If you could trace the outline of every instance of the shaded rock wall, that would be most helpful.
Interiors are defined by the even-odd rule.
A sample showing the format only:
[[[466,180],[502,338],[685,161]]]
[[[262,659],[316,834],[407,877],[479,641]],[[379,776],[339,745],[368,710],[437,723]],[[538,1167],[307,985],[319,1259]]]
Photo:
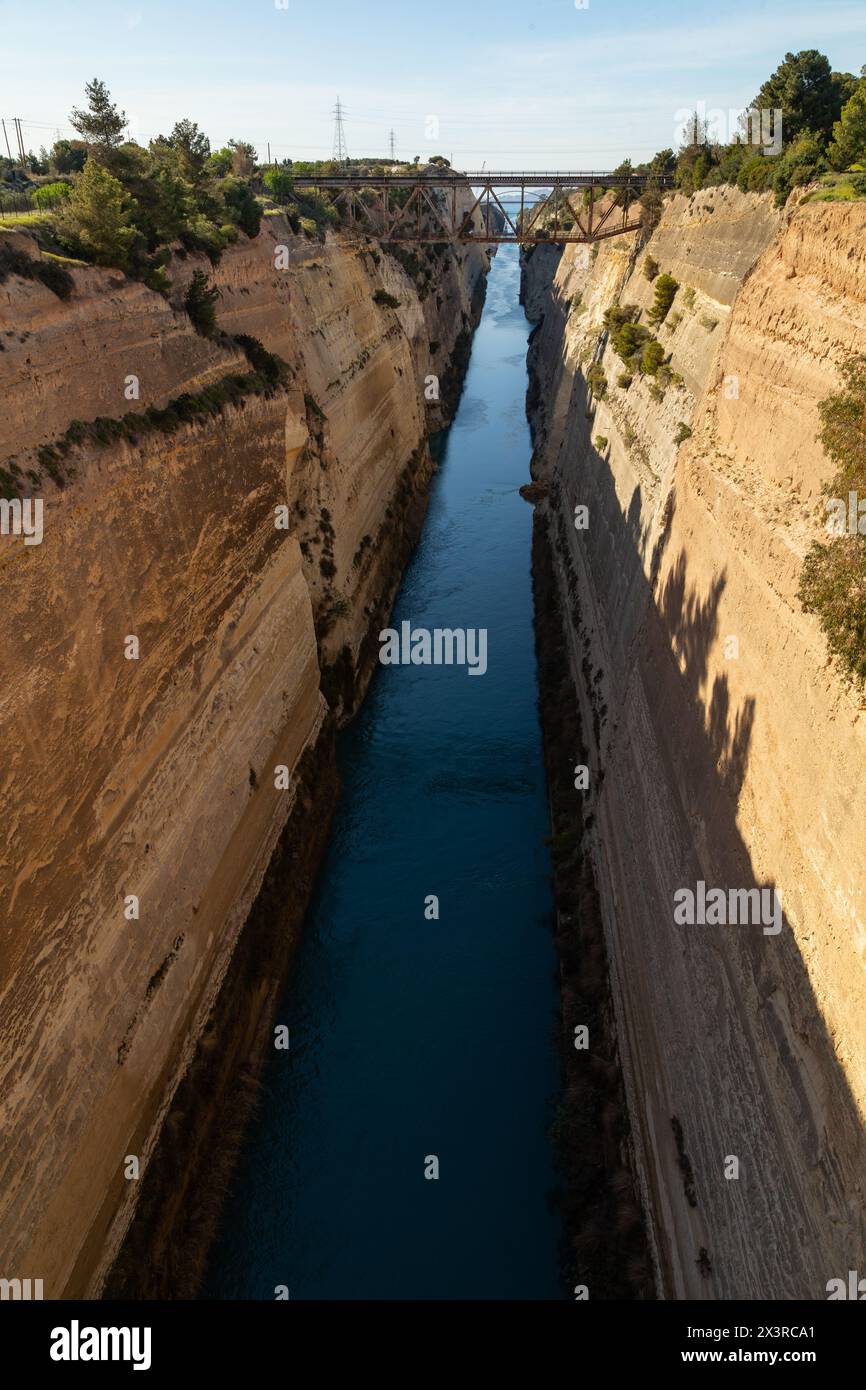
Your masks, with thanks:
[[[572,630],[573,687],[592,741],[591,847],[605,919],[621,1050],[661,1291],[671,1298],[824,1298],[827,1282],[864,1261],[866,840],[864,836],[866,723],[862,701],[829,666],[820,630],[795,599],[802,556],[823,522],[818,489],[832,470],[816,440],[819,401],[837,385],[840,363],[866,347],[866,206],[772,206],[768,198],[715,189],[671,200],[649,245],[638,253],[631,236],[604,244],[586,267],[569,247],[551,270],[529,257],[527,297],[543,314],[530,348],[536,477],[552,489],[545,503],[561,585],[568,598],[570,561],[581,613]],[[612,301],[637,304],[645,324],[654,289],[640,272],[646,251],[682,285],[665,324],[656,331],[682,381],[655,392],[650,378],[617,385],[625,368],[602,332],[602,314]],[[701,879],[710,887],[778,889],[785,918],[779,935],[765,935],[760,925],[677,926],[673,894]],[[584,375],[595,360],[609,383],[603,399],[591,398]],[[589,506],[588,530],[574,529],[577,505]],[[724,1178],[727,1156],[740,1159],[739,1179]],[[709,1252],[709,1278],[696,1264],[701,1247]],[[688,1198],[687,1165],[691,1165],[696,1206]]]

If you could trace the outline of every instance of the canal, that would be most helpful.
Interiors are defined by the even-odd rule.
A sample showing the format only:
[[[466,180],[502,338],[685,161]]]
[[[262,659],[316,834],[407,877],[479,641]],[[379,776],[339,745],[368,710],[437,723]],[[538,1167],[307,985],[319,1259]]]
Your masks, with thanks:
[[[207,1297],[269,1299],[284,1285],[291,1299],[546,1299],[563,1297],[559,1274],[560,1220],[549,1199],[556,1180],[547,1132],[559,1090],[556,964],[551,932],[547,812],[537,698],[530,564],[532,510],[518,495],[532,452],[524,411],[527,324],[518,302],[518,248],[503,245],[495,259],[459,409],[441,447],[424,533],[406,573],[391,622],[394,627],[487,629],[487,671],[472,678],[465,666],[381,666],[354,725],[340,737],[339,756],[344,792],[279,1018],[290,1029],[290,1049],[271,1056],[258,1112],[240,1160],[207,1279]]]

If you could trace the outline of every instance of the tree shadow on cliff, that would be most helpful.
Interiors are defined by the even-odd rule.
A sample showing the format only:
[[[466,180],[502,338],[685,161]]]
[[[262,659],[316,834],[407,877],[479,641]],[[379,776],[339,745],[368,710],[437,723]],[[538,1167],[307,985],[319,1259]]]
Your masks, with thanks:
[[[618,842],[600,849],[613,878],[619,918],[617,975],[632,991],[652,971],[664,971],[666,984],[648,986],[654,992],[651,1050],[669,1059],[654,1079],[655,1113],[638,1117],[646,1148],[659,1154],[656,1178],[681,1200],[685,1154],[696,1201],[672,1200],[674,1229],[658,1231],[661,1243],[678,1249],[691,1284],[713,1297],[824,1298],[826,1282],[861,1261],[866,1243],[862,1213],[852,1201],[866,1157],[862,1119],[830,1036],[794,931],[783,909],[779,933],[764,933],[762,922],[728,926],[675,926],[674,892],[698,884],[774,894],[778,885],[759,876],[738,825],[758,709],[753,693],[735,700],[722,660],[738,661],[734,634],[723,631],[727,570],[697,583],[684,545],[670,558],[677,498],[672,490],[659,516],[646,516],[640,485],[623,509],[610,463],[589,444],[594,429],[579,376],[569,410],[572,423],[553,493],[557,551],[572,557],[581,581],[569,587],[572,614],[589,580],[596,603],[582,605],[587,614],[605,604],[607,632],[582,625],[583,686],[596,734],[596,788],[589,822]],[[634,711],[649,717],[652,759],[633,746],[643,736]],[[570,521],[577,503],[590,505],[590,530],[576,533]],[[724,1155],[738,1155],[743,1168],[738,1183],[725,1180]],[[650,765],[660,770],[664,788],[640,784]],[[797,912],[800,932],[809,931],[809,903]],[[587,672],[593,658],[602,661],[604,681]]]

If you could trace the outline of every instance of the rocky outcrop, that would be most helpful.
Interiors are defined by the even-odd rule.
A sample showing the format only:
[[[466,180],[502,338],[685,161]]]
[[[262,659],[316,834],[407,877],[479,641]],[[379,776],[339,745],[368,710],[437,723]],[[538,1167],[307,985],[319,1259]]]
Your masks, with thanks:
[[[841,362],[866,346],[866,205],[772,205],[770,199],[725,188],[669,200],[661,223],[645,249],[626,236],[602,245],[589,262],[568,247],[554,267],[529,258],[524,296],[541,317],[530,347],[535,478],[550,489],[537,508],[551,542],[564,608],[572,613],[569,659],[592,769],[584,832],[603,912],[621,1058],[632,1117],[633,1143],[662,1295],[687,1298],[824,1298],[827,1282],[863,1262],[864,1204],[866,853],[862,768],[866,736],[862,701],[828,663],[824,640],[795,597],[802,557],[823,523],[818,491],[832,469],[816,440],[819,401],[837,385]],[[629,378],[601,323],[611,303],[638,305],[644,325],[655,287],[640,273],[647,253],[681,285],[665,322],[655,329],[674,376]],[[711,888],[778,891],[782,914],[778,934],[756,925],[677,925],[673,894],[700,882]]]
[[[120,1247],[142,1190],[160,1213],[163,1254],[194,1186],[214,1211],[202,1134],[242,1075],[254,1077],[336,795],[331,726],[356,706],[375,660],[375,636],[421,524],[432,468],[426,436],[448,416],[483,298],[487,253],[463,246],[434,261],[426,298],[396,259],[368,239],[330,233],[321,243],[294,236],[280,215],[265,218],[259,236],[230,246],[217,269],[219,335],[199,337],[182,307],[184,291],[201,259],[175,257],[171,301],[113,272],[72,266],[73,292],[62,300],[40,282],[11,274],[0,286],[0,386],[7,409],[0,431],[0,461],[22,487],[30,477],[44,502],[44,540],[28,548],[14,535],[0,538],[8,634],[0,708],[3,907],[0,982],[0,1059],[3,1145],[0,1155],[0,1267],[6,1275],[43,1278],[46,1297],[95,1295]],[[52,445],[70,423],[162,409],[141,431],[74,434],[45,472]],[[156,1163],[160,1133],[191,1064],[213,1089],[187,1087],[181,1112],[171,1111],[172,1174]],[[279,381],[262,381],[249,366],[249,338],[286,363]],[[245,382],[226,401],[213,396],[231,375]],[[216,1036],[223,1069],[206,1069]],[[184,393],[208,409],[173,408]],[[450,395],[428,389],[451,372]]]

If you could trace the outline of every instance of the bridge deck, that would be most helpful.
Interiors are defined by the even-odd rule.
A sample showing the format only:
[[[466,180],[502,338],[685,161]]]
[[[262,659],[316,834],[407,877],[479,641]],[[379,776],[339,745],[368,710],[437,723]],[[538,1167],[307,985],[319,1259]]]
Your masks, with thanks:
[[[293,180],[296,187],[320,188],[335,187],[380,187],[385,183],[394,186],[412,187],[421,181],[429,186],[448,188],[466,185],[501,187],[549,188],[555,186],[568,188],[589,187],[643,187],[649,179],[649,175],[616,173],[612,171],[481,171],[433,173],[427,168],[413,172],[388,173],[376,175],[348,172],[339,174],[297,175]],[[670,186],[674,181],[666,175],[656,181],[662,186]]]
[[[649,175],[608,171],[495,171],[463,172],[426,167],[409,172],[373,174],[351,171],[296,176],[293,181],[296,190],[331,191],[335,207],[341,205],[351,225],[365,227],[383,241],[438,243],[445,241],[522,244],[547,241],[559,244],[592,242],[638,229],[640,222],[629,218],[629,210],[645,190]],[[516,196],[506,205],[499,196],[507,187],[519,190],[520,211],[515,213]],[[575,207],[570,195],[582,191],[581,208]],[[615,199],[605,199],[598,195],[610,189],[618,190]],[[540,219],[549,206],[550,216],[544,228]],[[363,195],[375,192],[374,207]],[[458,193],[465,195],[463,204],[458,203]],[[464,206],[467,192],[472,206]],[[408,198],[397,190],[409,190]]]

